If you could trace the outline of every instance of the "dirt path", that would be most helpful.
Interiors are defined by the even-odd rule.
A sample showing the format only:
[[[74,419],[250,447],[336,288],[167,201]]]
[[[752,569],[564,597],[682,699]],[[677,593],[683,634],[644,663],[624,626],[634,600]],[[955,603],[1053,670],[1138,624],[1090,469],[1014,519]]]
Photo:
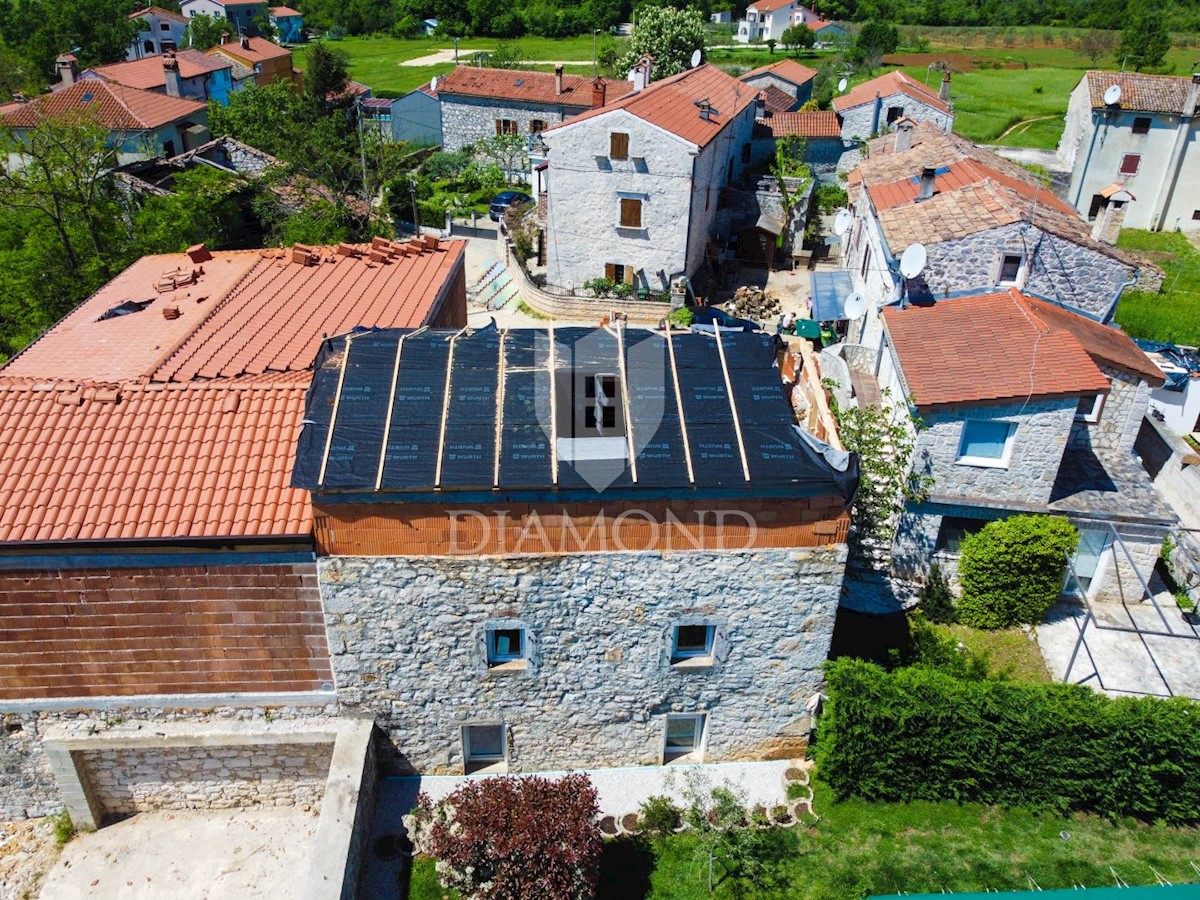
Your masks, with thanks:
[[[1044,116],[1036,117],[1023,120],[1011,126],[998,137],[994,142],[1000,142],[1019,129],[1027,128],[1035,122],[1059,118],[1059,116],[1051,115]]]

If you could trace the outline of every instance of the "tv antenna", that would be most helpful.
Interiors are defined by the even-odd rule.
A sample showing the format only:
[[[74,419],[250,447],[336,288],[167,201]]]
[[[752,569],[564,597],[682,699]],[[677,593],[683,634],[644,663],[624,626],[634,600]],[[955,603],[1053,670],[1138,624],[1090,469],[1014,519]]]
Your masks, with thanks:
[[[692,54],[690,60],[690,68],[695,68],[700,65],[702,58],[702,54],[700,49],[696,49]]]
[[[1103,97],[1105,104],[1109,106],[1113,106],[1119,104],[1122,94],[1122,90],[1119,84],[1111,84],[1105,91]]]
[[[852,222],[852,215],[847,209],[840,209],[836,214],[833,227],[834,233],[839,236],[844,235],[848,230]]]
[[[900,273],[906,280],[918,277],[925,269],[927,262],[927,251],[923,244],[914,243],[905,250],[900,258],[899,267]]]
[[[429,85],[431,93],[436,93],[438,84],[438,80],[437,76],[432,77]]]
[[[848,85],[848,79],[844,77],[838,82],[837,89],[839,93],[844,93]]]
[[[861,294],[853,293],[846,300],[844,304],[844,312],[846,317],[851,320],[858,319],[866,313],[867,309],[867,301]]]

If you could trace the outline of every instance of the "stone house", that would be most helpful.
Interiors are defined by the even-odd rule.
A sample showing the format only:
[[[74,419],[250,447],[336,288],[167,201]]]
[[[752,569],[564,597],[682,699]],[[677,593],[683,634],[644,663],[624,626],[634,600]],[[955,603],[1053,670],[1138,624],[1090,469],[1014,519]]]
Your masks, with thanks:
[[[1079,213],[1114,235],[1122,227],[1156,230],[1170,229],[1188,231],[1200,229],[1200,181],[1187,174],[1197,168],[1197,103],[1200,92],[1200,74],[1187,77],[1088,71],[1071,94],[1058,153],[1071,173],[1068,199]]]
[[[760,90],[773,88],[790,98],[790,104],[776,111],[787,112],[795,110],[811,99],[813,84],[817,71],[790,59],[784,59],[774,63],[757,68],[740,76],[740,80]]]
[[[390,737],[406,770],[430,774],[481,771],[527,771],[796,757],[807,741],[806,700],[818,689],[834,623],[846,555],[847,505],[857,483],[857,458],[821,443],[795,420],[781,370],[796,380],[794,361],[772,335],[657,332],[619,326],[613,328],[382,330],[331,338],[318,357],[292,484],[312,492],[319,569],[339,701],[348,709],[371,715]],[[837,440],[826,411],[822,431]]]
[[[804,112],[767,112],[755,121],[753,160],[769,161],[774,157],[777,143],[781,138],[792,136],[802,138],[805,142],[805,160],[810,166],[815,177],[820,180],[836,181],[838,164],[845,152],[854,146],[841,139],[840,124],[835,114],[830,109]]]
[[[907,118],[915,122],[928,123],[947,133],[952,129],[954,121],[953,105],[950,101],[950,75],[944,75],[939,91],[934,91],[899,70],[895,70],[855,86],[846,93],[833,97],[832,105],[841,122],[843,139],[847,141],[863,141],[892,130],[901,119]]]
[[[629,81],[595,78],[563,74],[563,66],[557,66],[554,73],[459,66],[448,75],[437,80],[437,97],[441,107],[442,149],[452,152],[496,135],[518,135],[524,137],[535,135],[578,114],[597,107],[628,93],[633,87]]]
[[[879,309],[902,298],[940,298],[957,294],[985,292],[1010,286],[1104,322],[1111,320],[1122,290],[1136,282],[1138,263],[1124,252],[1094,238],[1091,229],[1075,211],[1026,170],[964,140],[929,126],[903,121],[895,134],[869,142],[869,157],[849,176],[852,224],[846,235],[845,265],[854,290],[868,301],[866,313],[849,328],[852,340],[878,347],[880,330]],[[915,244],[923,245],[928,259],[923,271],[911,280],[902,277],[897,266],[904,250]]]
[[[138,22],[139,31],[136,37],[131,43],[127,53],[127,60],[132,61],[147,56],[152,56],[179,49],[184,43],[187,21],[185,17],[179,13],[161,7],[148,5],[147,7],[133,11],[128,16],[129,20]]]
[[[919,416],[913,470],[934,479],[927,500],[907,504],[893,546],[893,567],[904,575],[922,577],[935,559],[953,574],[960,540],[992,520],[1022,512],[1066,515],[1083,534],[1074,567],[1082,588],[1093,599],[1139,601],[1142,593],[1125,553],[1112,550],[1118,534],[1141,576],[1148,580],[1166,531],[1175,520],[1132,452],[1152,388],[1164,382],[1160,371],[1123,332],[1010,288],[1006,291],[887,307],[882,316],[884,335],[873,373],[890,404]]]
[[[674,277],[696,273],[714,236],[720,189],[734,183],[752,163],[755,91],[712,65],[702,65],[657,82],[543,132],[548,167],[542,173],[547,189],[547,283],[567,290],[590,280],[605,277],[646,290],[666,291]]]
[[[198,50],[187,49],[178,51],[168,51],[161,55],[147,55],[138,60],[93,67],[81,73],[83,79],[97,79],[172,96],[205,101],[212,100],[222,105],[228,105],[230,95],[234,89],[231,63],[218,57],[208,55]]]
[[[314,562],[310,498],[288,484],[315,353],[326,330],[378,325],[461,327],[466,321],[463,243],[379,241],[374,245],[210,252],[201,245],[182,253],[145,257],[128,268],[0,370],[0,766],[0,818],[47,814],[79,800],[64,793],[71,784],[89,783],[93,759],[49,752],[42,742],[59,725],[104,730],[121,718],[151,728],[193,727],[195,742],[147,759],[130,750],[109,755],[92,797],[96,820],[125,811],[132,796],[142,810],[192,793],[224,801],[229,784],[209,767],[188,782],[198,754],[224,768],[220,749],[204,751],[204,733],[235,721],[243,728],[333,714],[336,698]],[[254,773],[241,786],[270,805],[283,772]],[[181,790],[178,779],[204,787]]]
[[[746,7],[745,17],[738,21],[734,40],[743,43],[755,43],[773,40],[780,41],[785,30],[793,25],[823,22],[823,17],[797,0],[756,0]]]
[[[235,41],[222,39],[222,43],[206,51],[208,55],[225,59],[253,73],[254,83],[261,87],[276,83],[291,83],[299,87],[302,78],[299,70],[294,69],[291,51],[262,37],[243,35]]]

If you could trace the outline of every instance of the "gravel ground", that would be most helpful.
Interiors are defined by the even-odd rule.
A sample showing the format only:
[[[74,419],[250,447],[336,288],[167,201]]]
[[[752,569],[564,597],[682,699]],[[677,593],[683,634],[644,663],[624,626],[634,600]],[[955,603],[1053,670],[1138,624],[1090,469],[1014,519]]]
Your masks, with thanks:
[[[32,900],[38,896],[45,873],[55,865],[61,851],[55,840],[52,820],[48,818],[0,823],[0,900]]]

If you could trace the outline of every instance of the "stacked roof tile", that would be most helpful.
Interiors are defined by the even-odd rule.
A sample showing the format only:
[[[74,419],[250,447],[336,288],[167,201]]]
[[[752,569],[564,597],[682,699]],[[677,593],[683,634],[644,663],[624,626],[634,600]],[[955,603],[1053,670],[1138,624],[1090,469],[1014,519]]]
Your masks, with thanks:
[[[95,79],[83,79],[68,87],[33,99],[14,108],[7,108],[1,121],[6,126],[16,128],[31,128],[48,119],[90,120],[113,131],[142,131],[154,129],[197,114],[206,109],[205,102],[173,97],[167,95]]]
[[[460,66],[438,81],[438,94],[515,100],[587,108],[592,106],[592,86],[596,79],[568,74],[562,75],[562,92],[557,92],[557,75],[545,72]],[[605,84],[607,98],[619,97],[632,90],[632,83],[624,80],[601,79]]]

